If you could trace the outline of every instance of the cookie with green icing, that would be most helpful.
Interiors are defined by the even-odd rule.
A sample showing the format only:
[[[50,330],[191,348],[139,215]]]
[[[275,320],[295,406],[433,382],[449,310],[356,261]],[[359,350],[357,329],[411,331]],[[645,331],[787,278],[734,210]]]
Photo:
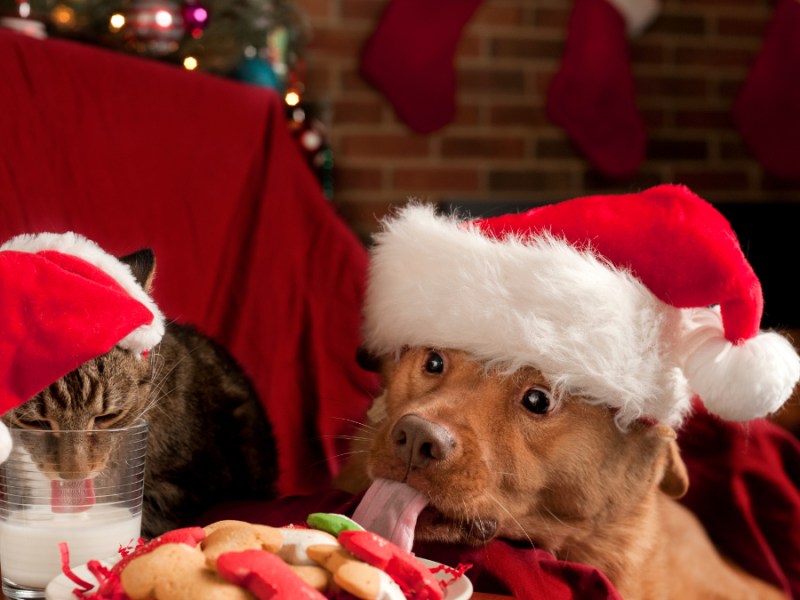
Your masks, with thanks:
[[[359,531],[364,530],[357,522],[344,515],[333,513],[311,513],[307,519],[307,523],[310,527],[324,531],[336,537],[343,531],[349,531],[354,530]]]

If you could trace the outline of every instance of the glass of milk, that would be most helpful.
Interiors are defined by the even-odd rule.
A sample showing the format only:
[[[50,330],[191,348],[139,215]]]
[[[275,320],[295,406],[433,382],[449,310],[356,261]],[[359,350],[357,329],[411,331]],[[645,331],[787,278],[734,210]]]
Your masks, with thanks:
[[[13,446],[9,459],[0,466],[0,571],[2,575],[2,591],[10,600],[44,598],[44,590],[49,581],[62,572],[60,544],[67,543],[71,566],[77,566],[93,559],[119,559],[118,549],[134,542],[140,537],[147,431],[146,422],[139,422],[129,427],[79,431],[59,431],[10,428]]]

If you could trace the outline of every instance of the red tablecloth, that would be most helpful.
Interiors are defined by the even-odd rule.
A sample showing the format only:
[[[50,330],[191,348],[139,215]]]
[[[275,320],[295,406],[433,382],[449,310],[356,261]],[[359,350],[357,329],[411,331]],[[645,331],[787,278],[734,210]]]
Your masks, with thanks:
[[[281,471],[280,490],[286,493],[303,493],[326,487],[337,470],[355,419],[361,418],[375,383],[373,378],[355,365],[366,258],[364,249],[333,211],[288,133],[281,99],[267,90],[79,44],[56,40],[39,41],[0,28],[0,242],[20,233],[76,230],[118,255],[147,246],[154,248],[158,263],[154,297],[169,318],[193,323],[226,345],[249,372],[276,428]]]

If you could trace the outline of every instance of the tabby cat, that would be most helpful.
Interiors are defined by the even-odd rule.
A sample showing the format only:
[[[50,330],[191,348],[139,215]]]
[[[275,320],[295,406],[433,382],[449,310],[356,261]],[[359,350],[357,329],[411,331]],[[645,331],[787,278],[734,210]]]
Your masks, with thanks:
[[[275,496],[276,452],[272,429],[249,380],[224,348],[192,327],[169,322],[163,339],[144,359],[118,347],[78,368],[2,418],[6,425],[32,429],[99,429],[124,427],[144,417],[149,426],[144,495],[142,534],[150,538],[170,529],[190,525],[205,510],[222,501],[247,498],[268,499]],[[92,475],[92,465],[103,464],[103,457],[93,456],[102,448],[56,448],[49,457],[32,457],[41,470],[81,472],[86,478]],[[154,252],[146,249],[119,259],[129,266],[142,287],[149,292],[155,268]]]

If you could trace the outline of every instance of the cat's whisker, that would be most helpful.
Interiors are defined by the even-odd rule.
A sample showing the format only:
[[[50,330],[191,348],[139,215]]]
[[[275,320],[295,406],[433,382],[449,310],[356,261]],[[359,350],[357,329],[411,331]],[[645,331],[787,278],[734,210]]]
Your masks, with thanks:
[[[169,389],[163,389],[167,380],[161,380],[158,386],[151,388],[148,398],[148,403],[141,409],[139,416],[141,418],[154,408],[160,408],[160,402],[175,392],[179,387],[176,385]]]
[[[143,417],[150,411],[154,409],[160,409],[162,408],[160,404],[162,400],[166,398],[178,388],[174,386],[172,389],[163,391],[163,393],[151,397],[148,402],[143,408],[139,416]]]
[[[190,359],[191,353],[183,356],[175,362],[167,372],[162,374],[159,373],[157,378],[155,376],[151,379],[151,383],[157,381],[154,385],[150,392],[152,396],[154,393],[157,397],[161,395],[161,388],[168,380],[170,375],[186,360]],[[190,350],[193,352],[198,349],[196,347]],[[162,359],[162,364],[166,364],[166,361]]]
[[[168,371],[158,378],[162,381],[166,381],[171,374],[186,360],[191,357],[192,353],[196,351],[198,347],[194,347],[188,351],[185,355],[181,356],[181,358],[175,361]]]
[[[153,383],[159,379],[163,368],[166,363],[166,361],[162,354],[155,348],[151,353],[149,359],[150,372],[149,375],[149,383]]]

